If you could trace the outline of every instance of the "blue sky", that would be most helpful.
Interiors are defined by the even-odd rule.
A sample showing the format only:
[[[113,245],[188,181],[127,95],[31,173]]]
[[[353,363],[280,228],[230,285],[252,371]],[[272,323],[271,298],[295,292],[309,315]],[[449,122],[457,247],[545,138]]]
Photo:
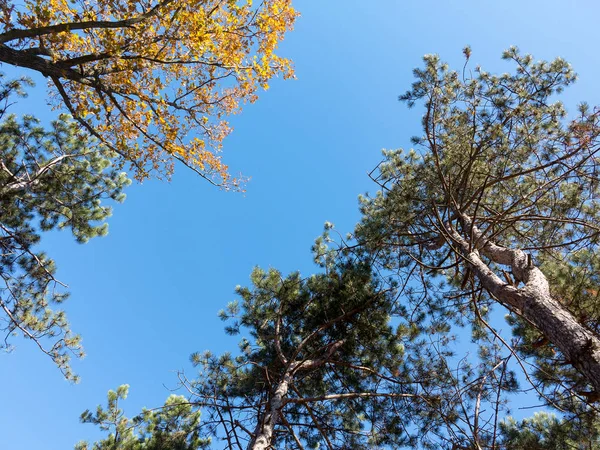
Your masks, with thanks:
[[[0,449],[70,449],[79,440],[97,437],[94,427],[77,422],[80,412],[104,402],[106,391],[126,382],[132,386],[125,408],[133,414],[143,406],[159,406],[176,384],[176,370],[191,370],[188,358],[193,351],[235,349],[237,338],[226,337],[215,313],[234,297],[234,286],[247,284],[254,265],[308,273],[315,271],[309,250],[325,221],[332,221],[340,232],[350,231],[359,218],[356,199],[359,193],[376,190],[366,174],[381,160],[381,148],[409,147],[411,135],[419,134],[420,109],[407,110],[396,98],[410,86],[413,68],[420,65],[423,53],[438,53],[454,67],[462,67],[462,47],[472,45],[472,65],[480,64],[489,71],[510,71],[512,66],[500,60],[501,51],[513,44],[543,60],[560,55],[570,61],[580,76],[578,83],[567,91],[564,99],[571,111],[579,101],[600,104],[597,22],[600,6],[596,1],[413,1],[296,0],[295,5],[302,15],[280,51],[295,62],[297,81],[275,81],[257,102],[232,119],[234,132],[225,142],[223,155],[234,171],[252,177],[245,194],[221,192],[180,166],[171,182],[152,181],[130,186],[125,204],[115,206],[108,236],[78,246],[67,232],[45,235],[42,246],[57,261],[59,278],[70,285],[71,297],[65,306],[74,330],[82,334],[88,357],[74,365],[82,380],[77,386],[67,383],[56,368],[28,342],[16,341],[17,348],[12,354],[0,354]],[[17,109],[48,119],[54,114],[47,109],[44,79],[35,78],[39,86]],[[9,75],[17,72],[2,66]]]

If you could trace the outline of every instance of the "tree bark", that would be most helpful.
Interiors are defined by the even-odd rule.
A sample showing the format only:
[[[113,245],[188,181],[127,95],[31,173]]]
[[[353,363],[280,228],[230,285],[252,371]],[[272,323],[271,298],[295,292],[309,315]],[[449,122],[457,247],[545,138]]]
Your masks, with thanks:
[[[516,311],[533,324],[561,351],[566,358],[587,380],[597,393],[600,393],[600,340],[597,335],[585,327],[559,302],[552,297],[548,281],[542,271],[533,264],[531,256],[518,249],[511,249],[497,245],[485,238],[481,232],[468,217],[462,215],[463,223],[466,229],[471,231],[472,241],[465,239],[452,226],[446,225],[449,236],[465,258],[484,288],[488,290],[496,300],[505,306]],[[497,264],[506,265],[511,268],[516,281],[524,283],[524,287],[520,288],[507,283],[496,275],[482,259],[480,253]]]
[[[256,428],[254,437],[250,442],[248,446],[248,450],[263,450],[267,449],[271,446],[274,429],[279,422],[284,399],[288,392],[292,375],[288,371],[278,385],[272,397],[268,403],[267,411],[262,416],[262,420],[259,420]]]
[[[281,380],[277,386],[267,406],[266,411],[259,420],[253,437],[248,446],[248,450],[263,450],[271,448],[274,430],[281,418],[281,409],[285,404],[290,385],[296,372],[312,370],[324,365],[339,348],[344,344],[345,340],[340,340],[328,345],[325,350],[325,355],[317,359],[309,359],[302,361],[296,361],[289,364]]]
[[[84,80],[84,76],[78,72],[70,68],[60,67],[55,63],[42,57],[25,50],[16,50],[4,44],[0,44],[0,61],[14,66],[27,68],[39,72],[46,77],[66,78],[74,81],[81,82]]]

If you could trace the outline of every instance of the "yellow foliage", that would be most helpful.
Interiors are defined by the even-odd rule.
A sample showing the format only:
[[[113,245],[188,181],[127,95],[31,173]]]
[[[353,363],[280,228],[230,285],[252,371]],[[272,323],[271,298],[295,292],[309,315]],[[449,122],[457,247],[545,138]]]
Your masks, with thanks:
[[[179,160],[213,182],[226,187],[237,186],[237,181],[231,178],[219,154],[222,142],[230,129],[224,117],[238,111],[243,103],[255,101],[259,87],[268,88],[267,81],[278,74],[286,78],[293,75],[290,61],[275,54],[277,45],[291,28],[297,15],[289,0],[264,0],[253,6],[251,1],[221,0],[26,0],[22,2],[0,2],[0,61],[36,70],[49,78],[56,106],[64,103],[71,113],[83,126],[133,165],[137,178],[143,179],[154,173],[171,175],[175,159]]]

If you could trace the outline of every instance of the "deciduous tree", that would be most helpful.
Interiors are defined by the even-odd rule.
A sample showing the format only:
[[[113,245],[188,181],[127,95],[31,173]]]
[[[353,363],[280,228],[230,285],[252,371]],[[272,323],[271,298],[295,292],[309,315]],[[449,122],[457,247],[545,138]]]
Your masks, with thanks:
[[[237,1],[225,0],[135,0],[68,1],[64,0],[27,0],[21,3],[6,1],[0,2],[0,62],[36,71],[48,78],[54,105],[64,105],[81,126],[115,152],[135,166],[137,178],[144,179],[154,168],[170,175],[174,160],[179,160],[213,182],[227,187],[236,185],[218,154],[222,141],[229,131],[225,116],[239,111],[242,103],[255,101],[260,86],[267,88],[269,79],[279,74],[289,78],[292,74],[290,62],[274,53],[286,31],[290,30],[297,15],[288,0]]]

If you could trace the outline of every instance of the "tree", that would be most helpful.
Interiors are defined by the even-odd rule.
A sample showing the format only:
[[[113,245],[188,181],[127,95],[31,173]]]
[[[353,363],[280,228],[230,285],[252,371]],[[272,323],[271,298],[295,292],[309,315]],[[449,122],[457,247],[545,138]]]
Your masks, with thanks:
[[[277,270],[254,269],[251,288],[236,288],[241,300],[232,302],[219,315],[230,324],[225,328],[229,335],[243,335],[238,352],[215,355],[208,351],[192,355],[192,362],[201,369],[195,380],[180,372],[179,379],[195,412],[202,411],[202,418],[197,427],[198,435],[210,437],[215,448],[235,449],[298,448],[356,449],[393,448],[456,449],[479,448],[471,445],[479,439],[494,442],[498,433],[498,415],[504,404],[494,393],[515,390],[515,381],[506,360],[498,355],[498,345],[481,346],[488,352],[479,366],[461,361],[456,369],[450,362],[454,355],[450,349],[453,341],[443,320],[432,320],[425,326],[406,316],[404,289],[374,272],[371,264],[346,248],[330,251],[327,247],[332,225],[326,223],[326,231],[314,247],[315,255],[325,271],[304,279],[296,272],[284,278]]]
[[[399,431],[400,422],[396,416],[403,408],[403,400],[420,397],[419,386],[407,377],[393,375],[402,372],[404,348],[400,337],[388,324],[393,302],[393,290],[379,290],[371,276],[369,267],[362,263],[339,262],[326,273],[303,279],[297,272],[284,278],[275,270],[263,271],[257,268],[252,275],[253,289],[238,288],[242,303],[232,302],[220,317],[235,321],[226,329],[230,334],[249,333],[240,343],[240,354],[215,356],[209,352],[193,355],[192,359],[201,369],[199,379],[190,381],[182,375],[181,380],[190,392],[190,400],[203,409],[203,426],[213,437],[223,440],[225,449],[310,448],[373,448],[387,444],[399,444],[408,437]]]
[[[196,0],[176,1],[125,0],[73,1],[26,0],[22,5],[7,0],[0,2],[0,61],[39,72],[49,79],[55,106],[63,104],[82,127],[135,168],[137,179],[146,178],[153,169],[170,175],[174,160],[180,161],[212,182],[225,186],[235,186],[238,181],[231,179],[218,154],[222,141],[230,130],[223,116],[239,111],[242,102],[255,101],[258,87],[268,88],[268,80],[277,75],[292,76],[290,61],[276,55],[275,50],[297,15],[288,0],[264,0],[254,7],[251,1]]]
[[[576,445],[596,445],[600,380],[600,316],[597,305],[598,288],[599,158],[600,113],[582,104],[576,118],[567,122],[565,108],[553,98],[576,79],[566,61],[538,62],[512,48],[503,56],[517,65],[515,74],[492,75],[478,68],[474,76],[452,71],[435,56],[425,56],[425,68],[415,70],[416,83],[401,99],[411,106],[424,100],[423,137],[414,138],[415,151],[388,151],[374,178],[382,189],[374,196],[361,197],[362,219],[352,236],[334,242],[327,233],[315,244],[315,255],[325,272],[303,280],[298,274],[283,279],[277,271],[253,273],[254,289],[239,289],[244,304],[232,303],[222,318],[238,318],[228,330],[234,334],[248,329],[251,339],[242,340],[239,356],[198,355],[193,359],[202,368],[199,380],[181,379],[193,402],[206,412],[205,434],[225,438],[225,448],[400,448],[475,450],[510,448],[560,448],[585,433]],[[548,406],[561,412],[560,420],[541,415],[519,422],[501,419],[509,410],[510,395],[533,389]],[[507,335],[498,328],[504,313],[514,335]],[[529,386],[521,389],[514,368],[520,369]],[[465,328],[471,332],[471,342],[464,342]]]
[[[597,281],[600,198],[598,171],[600,144],[599,111],[582,104],[576,117],[567,122],[565,107],[553,98],[577,78],[564,59],[541,63],[511,47],[503,56],[517,66],[514,74],[493,75],[478,67],[473,76],[464,68],[462,74],[451,70],[435,55],[426,55],[424,68],[416,70],[413,88],[399,98],[410,106],[424,102],[423,136],[413,138],[416,150],[385,151],[385,160],[374,177],[381,189],[376,196],[362,198],[363,219],[355,231],[358,250],[370,255],[381,271],[392,273],[396,283],[411,285],[410,316],[438,314],[459,325],[471,324],[476,343],[484,339],[502,343],[543,398],[564,412],[597,414],[593,404],[600,392],[600,346]],[[497,317],[491,313],[496,305],[506,312],[516,335],[511,339],[492,326]],[[471,52],[467,47],[464,52],[468,61]]]
[[[475,449],[474,441],[494,443],[499,435],[498,418],[506,403],[495,394],[514,391],[516,382],[496,343],[480,346],[487,352],[479,365],[462,360],[453,368],[452,338],[443,319],[424,322],[408,316],[404,303],[405,291],[372,271],[373,266],[346,248],[330,251],[327,247],[331,224],[326,224],[327,230],[314,247],[316,258],[326,271],[303,279],[297,272],[285,277],[273,268],[267,272],[256,268],[252,275],[252,288],[237,288],[242,303],[233,301],[219,315],[230,323],[225,330],[232,335],[242,334],[238,352],[215,355],[209,352],[192,354],[192,362],[200,368],[199,377],[190,379],[182,372],[179,376],[181,386],[188,394],[187,402],[203,414],[197,428],[200,435],[211,437],[215,448],[236,449],[296,448],[359,449],[376,448]]]
[[[130,183],[125,174],[111,167],[112,152],[80,131],[78,125],[63,114],[45,131],[32,116],[24,116],[19,122],[15,116],[5,114],[11,94],[22,94],[22,87],[26,80],[6,81],[2,78],[0,89],[0,137],[0,264],[0,309],[2,313],[1,328],[6,334],[2,348],[10,349],[10,336],[18,334],[35,342],[40,349],[52,359],[69,379],[75,379],[69,365],[69,354],[82,355],[79,336],[73,334],[63,311],[52,311],[49,305],[61,303],[68,296],[55,276],[56,269],[53,260],[36,248],[42,232],[54,229],[70,229],[78,242],[84,242],[93,237],[107,234],[107,224],[103,222],[111,213],[111,208],[102,204],[103,199],[124,200],[123,188]],[[45,342],[52,342],[48,348]]]
[[[228,353],[218,356],[208,352],[192,355],[192,362],[200,368],[198,379],[189,379],[180,372],[181,386],[189,393],[185,405],[192,405],[194,412],[202,411],[202,419],[195,428],[197,435],[211,437],[216,448],[235,449],[299,448],[366,449],[405,445],[413,439],[408,431],[409,421],[401,419],[410,410],[413,415],[423,414],[431,403],[441,401],[439,396],[431,395],[411,374],[409,358],[405,358],[405,351],[420,343],[406,336],[406,325],[394,331],[389,322],[395,298],[393,289],[379,290],[368,266],[358,261],[339,261],[326,272],[303,279],[297,272],[284,278],[274,268],[266,272],[256,268],[252,274],[253,287],[236,289],[243,302],[231,302],[219,315],[230,323],[225,329],[230,335],[249,334],[241,339],[238,354]],[[93,423],[120,423],[119,414],[112,414],[110,421],[100,409]],[[117,449],[129,449],[123,439],[117,446],[114,432],[110,438]],[[129,429],[124,420],[121,429]],[[85,421],[92,416],[84,412]],[[118,410],[115,404],[109,409]]]
[[[141,414],[131,419],[127,418],[120,407],[119,401],[127,398],[129,385],[122,385],[115,391],[109,390],[107,408],[97,407],[95,414],[87,410],[81,416],[81,422],[94,424],[104,431],[109,431],[109,437],[93,444],[91,450],[195,450],[208,447],[211,439],[199,437],[198,426],[200,418],[200,413],[192,410],[192,405],[182,396],[170,395],[162,407],[155,410],[144,409]],[[86,450],[90,448],[88,443],[82,441],[76,445],[75,450]]]

